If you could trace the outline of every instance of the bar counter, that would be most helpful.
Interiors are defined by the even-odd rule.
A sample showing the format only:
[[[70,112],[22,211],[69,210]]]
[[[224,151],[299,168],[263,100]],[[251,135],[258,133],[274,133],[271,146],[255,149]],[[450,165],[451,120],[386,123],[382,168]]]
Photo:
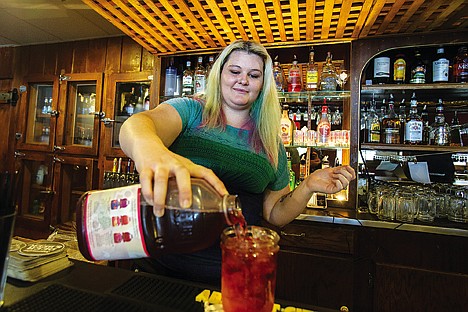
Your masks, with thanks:
[[[204,311],[204,302],[197,302],[196,298],[203,292],[211,293],[215,291],[212,287],[183,280],[174,279],[156,275],[122,269],[80,261],[73,260],[73,266],[35,283],[21,281],[9,278],[7,284],[5,295],[5,305],[0,311],[5,312],[20,311],[65,311],[69,312],[78,311],[113,311],[148,311],[177,312]],[[279,300],[275,300],[281,309],[274,311],[333,311],[333,310],[311,306],[299,305]]]

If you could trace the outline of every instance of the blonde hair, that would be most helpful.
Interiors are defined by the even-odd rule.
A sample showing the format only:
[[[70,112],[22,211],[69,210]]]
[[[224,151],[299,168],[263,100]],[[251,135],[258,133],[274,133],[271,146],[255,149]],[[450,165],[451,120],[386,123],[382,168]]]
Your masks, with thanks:
[[[251,138],[251,144],[257,153],[263,149],[269,160],[276,168],[278,164],[278,156],[280,145],[279,128],[281,116],[281,111],[273,75],[273,65],[272,60],[266,49],[259,43],[252,41],[246,41],[240,40],[232,43],[223,50],[217,58],[210,72],[203,97],[205,101],[205,105],[203,113],[203,125],[214,128],[218,127],[225,128],[226,122],[222,112],[221,75],[224,66],[233,51],[243,51],[257,55],[261,57],[264,63],[263,74],[263,85],[259,95],[252,105],[250,113],[254,128]]]

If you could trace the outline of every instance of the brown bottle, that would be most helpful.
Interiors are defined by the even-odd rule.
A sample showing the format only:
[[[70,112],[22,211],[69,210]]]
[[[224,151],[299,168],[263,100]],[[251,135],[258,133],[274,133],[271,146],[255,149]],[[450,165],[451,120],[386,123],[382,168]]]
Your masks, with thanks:
[[[141,186],[137,184],[129,186],[105,190],[88,191],[80,199],[77,206],[77,235],[79,248],[84,257],[89,260],[116,260],[149,257],[153,257],[165,253],[189,253],[209,247],[217,242],[223,229],[228,225],[243,223],[243,218],[238,197],[234,195],[221,196],[206,180],[192,178],[192,207],[185,209],[179,206],[179,194],[175,179],[170,179],[168,185],[165,212],[161,218],[153,215],[153,207],[147,204],[141,194]]]

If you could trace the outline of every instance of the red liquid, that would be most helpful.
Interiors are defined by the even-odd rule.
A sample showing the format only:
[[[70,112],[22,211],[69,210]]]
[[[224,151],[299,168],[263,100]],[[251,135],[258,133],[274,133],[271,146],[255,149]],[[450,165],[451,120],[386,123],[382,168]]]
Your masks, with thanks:
[[[224,239],[221,245],[223,254],[222,267],[222,296],[223,308],[225,312],[246,312],[250,311],[267,312],[271,312],[274,304],[274,298],[276,282],[276,260],[279,247],[271,238],[266,239],[251,237],[249,227],[246,231],[239,233],[236,229],[236,235]]]

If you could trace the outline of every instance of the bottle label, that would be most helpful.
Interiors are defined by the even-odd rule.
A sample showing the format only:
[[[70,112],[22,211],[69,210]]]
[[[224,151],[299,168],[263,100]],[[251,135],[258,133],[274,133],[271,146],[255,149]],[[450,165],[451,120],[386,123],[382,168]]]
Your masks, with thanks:
[[[397,82],[403,82],[405,81],[406,69],[406,62],[402,59],[397,59],[394,64],[394,81]]]
[[[200,74],[202,75],[195,75],[195,93],[201,93],[205,91],[206,83],[206,78],[204,74]]]
[[[289,119],[286,121],[281,121],[281,137],[284,145],[288,145],[291,144],[291,125]]]
[[[449,71],[449,60],[443,58],[433,62],[433,82],[446,82],[448,81]]]
[[[87,194],[83,209],[83,230],[85,233],[87,246],[90,256],[97,260],[116,260],[149,257],[144,238],[141,216],[140,201],[140,197],[141,189],[139,184],[130,186],[91,192]]]
[[[390,76],[390,58],[388,57],[379,57],[374,60],[374,78],[389,78]]]
[[[405,132],[405,141],[411,142],[415,142],[417,143],[422,142],[423,136],[423,125],[422,121],[412,120],[411,122],[411,120],[406,123]]]
[[[306,76],[306,80],[307,88],[310,90],[316,89],[318,84],[318,72],[316,71],[307,71]]]

